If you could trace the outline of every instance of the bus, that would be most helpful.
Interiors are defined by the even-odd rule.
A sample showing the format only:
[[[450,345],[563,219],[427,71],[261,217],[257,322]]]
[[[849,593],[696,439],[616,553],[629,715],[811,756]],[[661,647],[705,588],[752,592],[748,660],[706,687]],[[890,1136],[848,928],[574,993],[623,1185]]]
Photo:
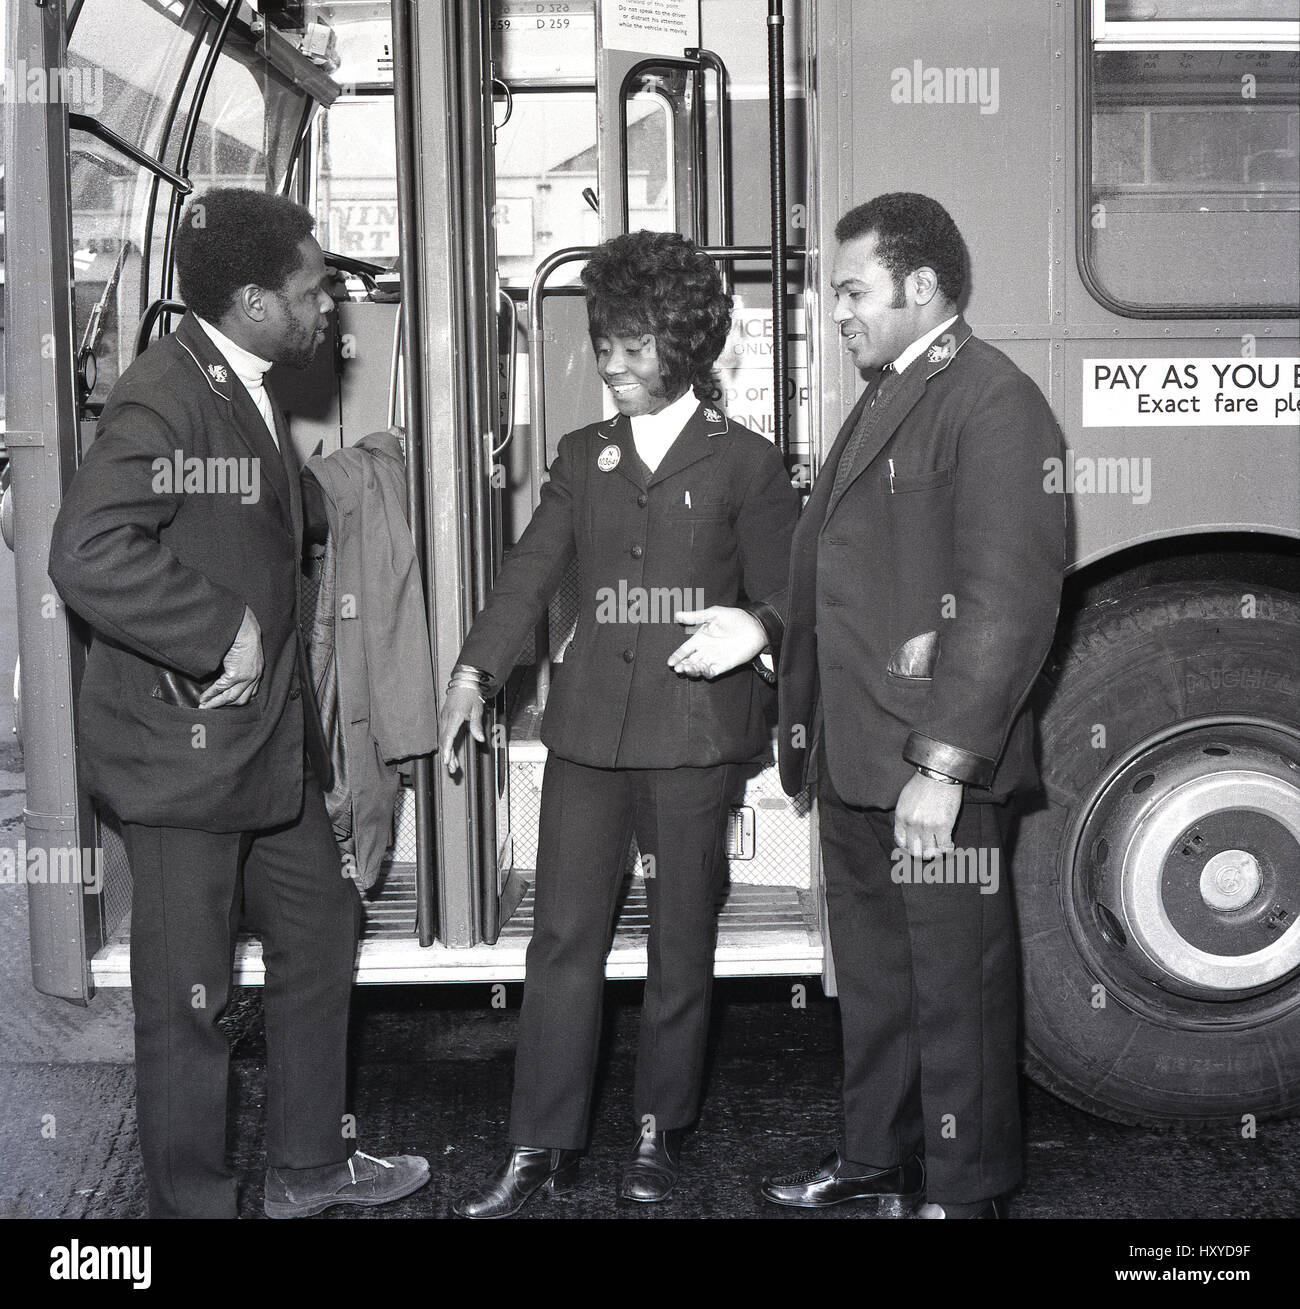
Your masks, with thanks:
[[[891,189],[927,192],[952,212],[973,254],[965,316],[1041,386],[1065,433],[1068,456],[1043,474],[1069,500],[1069,562],[1056,642],[1036,689],[1043,791],[1022,821],[1010,864],[1023,962],[1025,1070],[1066,1101],[1119,1122],[1241,1121],[1300,1108],[1300,29],[1291,0],[869,0],[262,0],[51,0],[10,7],[5,49],[7,447],[12,473],[1,522],[14,556],[18,599],[27,848],[74,851],[76,876],[27,880],[35,988],[76,1002],[130,980],[130,874],[119,830],[79,786],[76,693],[89,633],[59,602],[46,573],[52,519],[120,370],[178,321],[173,246],[182,204],[212,185],[253,186],[294,196],[311,209],[339,290],[331,341],[307,373],[270,376],[300,455],[333,451],[385,426],[403,432],[411,528],[421,562],[436,684],[442,686],[503,556],[530,518],[560,435],[602,415],[576,274],[595,243],[639,227],[683,232],[718,258],[737,311],[719,367],[727,411],[777,443],[796,487],[806,491],[860,387],[827,312],[834,221],[850,205]],[[412,760],[394,816],[392,860],[367,909],[358,983],[493,983],[522,979],[530,930],[547,692],[575,624],[574,588],[564,585],[491,713],[490,743],[454,778],[431,759]],[[833,994],[813,796],[786,797],[772,765],[756,769],[729,820],[729,882],[719,910],[716,975],[816,978]],[[645,976],[646,902],[634,847],[606,971],[611,979]],[[242,939],[235,980],[261,981],[260,942]]]

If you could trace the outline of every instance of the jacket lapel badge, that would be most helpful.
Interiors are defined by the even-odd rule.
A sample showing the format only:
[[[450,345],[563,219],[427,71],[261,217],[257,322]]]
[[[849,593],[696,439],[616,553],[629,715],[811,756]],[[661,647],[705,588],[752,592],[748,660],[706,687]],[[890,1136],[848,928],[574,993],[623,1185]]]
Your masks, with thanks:
[[[706,435],[713,436],[726,432],[729,428],[729,421],[724,413],[718,408],[711,406],[703,406],[699,412],[706,426]]]
[[[643,484],[637,469],[638,459],[623,457],[635,449],[632,437],[630,420],[622,414],[617,414],[597,425],[597,437],[602,443],[598,450],[596,462],[598,470],[603,473],[615,472],[642,490]]]
[[[972,336],[972,330],[962,317],[958,316],[955,322],[928,346],[925,356],[925,366],[924,373],[926,381],[945,369],[956,355]]]

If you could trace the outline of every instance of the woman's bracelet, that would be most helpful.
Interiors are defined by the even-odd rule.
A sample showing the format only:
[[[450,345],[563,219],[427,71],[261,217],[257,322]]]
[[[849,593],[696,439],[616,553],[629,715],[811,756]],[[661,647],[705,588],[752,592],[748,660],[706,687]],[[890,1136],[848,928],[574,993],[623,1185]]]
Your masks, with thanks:
[[[447,687],[448,693],[457,688],[473,689],[485,703],[488,698],[487,689],[491,680],[489,674],[472,666],[457,664],[453,668]]]

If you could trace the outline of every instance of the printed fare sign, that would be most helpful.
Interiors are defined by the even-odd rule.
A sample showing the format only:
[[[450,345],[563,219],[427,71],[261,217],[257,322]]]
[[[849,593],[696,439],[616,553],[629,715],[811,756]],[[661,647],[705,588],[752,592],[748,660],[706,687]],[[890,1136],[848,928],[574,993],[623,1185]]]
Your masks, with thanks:
[[[1300,425],[1300,357],[1247,358],[1232,356],[1221,358],[1084,359],[1082,367],[1082,425],[1086,427],[1183,426]]]

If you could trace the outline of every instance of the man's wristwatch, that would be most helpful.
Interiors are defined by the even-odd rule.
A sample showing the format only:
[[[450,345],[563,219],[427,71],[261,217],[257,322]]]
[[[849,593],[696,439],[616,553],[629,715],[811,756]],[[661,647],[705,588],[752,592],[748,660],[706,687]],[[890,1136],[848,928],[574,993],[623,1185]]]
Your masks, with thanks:
[[[915,765],[918,773],[922,776],[931,780],[947,784],[961,786],[960,780],[940,773],[921,765]]]

